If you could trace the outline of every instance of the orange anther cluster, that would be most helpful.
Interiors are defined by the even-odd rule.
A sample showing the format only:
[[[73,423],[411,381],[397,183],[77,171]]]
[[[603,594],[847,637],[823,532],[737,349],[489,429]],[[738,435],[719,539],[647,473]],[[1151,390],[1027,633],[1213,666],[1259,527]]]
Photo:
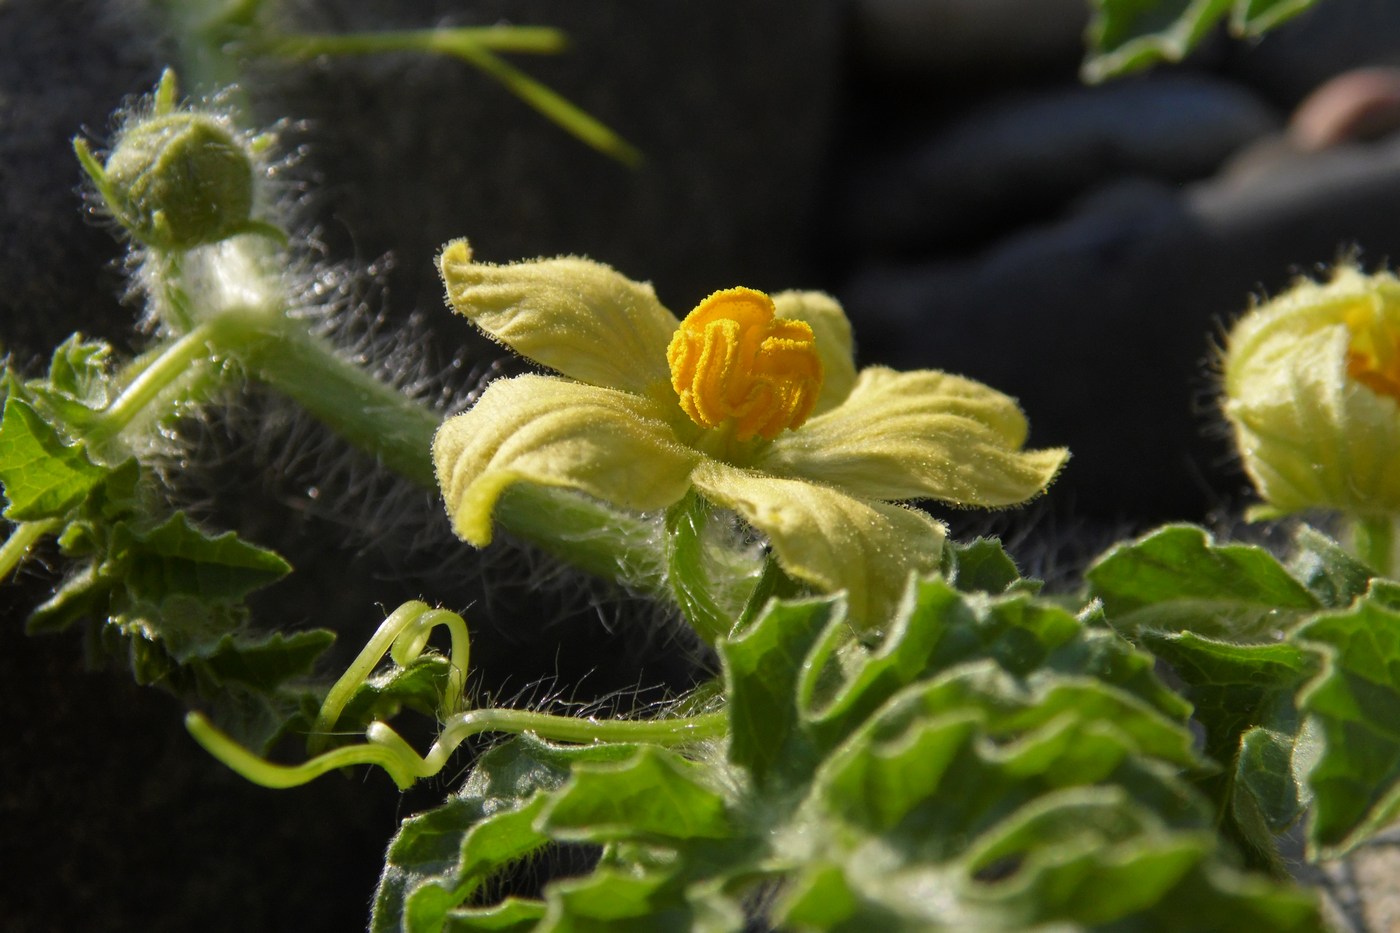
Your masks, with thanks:
[[[747,441],[756,436],[771,440],[784,430],[800,426],[809,417],[822,387],[823,371],[811,327],[800,321],[777,318],[772,300],[762,292],[740,287],[719,291],[709,296],[684,319],[666,351],[673,385],[685,414],[702,427],[714,428],[732,421],[736,440]]]

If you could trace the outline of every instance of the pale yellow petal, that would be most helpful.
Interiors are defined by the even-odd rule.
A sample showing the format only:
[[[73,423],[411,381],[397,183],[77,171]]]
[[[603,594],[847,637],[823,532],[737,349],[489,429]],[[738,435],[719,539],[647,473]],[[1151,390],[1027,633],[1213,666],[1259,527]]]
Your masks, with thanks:
[[[824,592],[846,591],[853,623],[864,628],[886,625],[912,573],[925,574],[937,571],[946,529],[926,514],[896,505],[863,501],[826,486],[742,470],[713,460],[699,464],[693,475],[696,488],[711,502],[732,510],[766,535],[785,573]]]
[[[753,466],[766,472],[825,483],[861,498],[884,500],[931,498],[959,505],[994,507],[1019,503],[1037,495],[1049,484],[1069,456],[1063,448],[1022,451],[1027,432],[1026,419],[1013,399],[971,379],[925,370],[903,373],[879,367],[863,369],[845,403],[776,439]]]
[[[637,395],[546,376],[528,375],[493,382],[470,410],[445,422],[434,437],[433,454],[438,481],[457,535],[477,547],[485,546],[492,538],[492,513],[502,492],[513,483],[526,483],[577,490],[626,510],[645,511],[664,508],[679,500],[689,490],[689,473],[701,455],[677,442],[654,402]]]
[[[659,303],[650,285],[632,281],[606,265],[572,256],[500,265],[473,262],[467,240],[455,240],[445,247],[438,262],[451,306],[489,335],[518,353],[571,378],[597,386],[617,388],[643,394],[670,392],[666,350],[679,321]]]
[[[1363,514],[1393,513],[1400,509],[1400,407],[1395,400],[1346,377],[1350,333],[1339,323],[1279,340],[1286,348],[1267,347],[1244,367],[1237,394],[1227,398],[1223,409],[1234,426],[1243,464],[1266,502],[1284,513],[1320,507]]]
[[[814,291],[786,291],[772,295],[777,317],[803,321],[813,329],[817,352],[823,363],[824,381],[814,411],[818,415],[843,402],[856,382],[852,328],[839,302],[827,294]]]

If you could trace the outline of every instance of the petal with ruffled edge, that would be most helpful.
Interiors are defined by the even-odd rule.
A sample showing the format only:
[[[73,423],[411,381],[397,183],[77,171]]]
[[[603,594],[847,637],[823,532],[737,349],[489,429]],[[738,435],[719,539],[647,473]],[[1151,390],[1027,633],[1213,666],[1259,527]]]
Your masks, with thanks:
[[[697,489],[710,502],[734,511],[767,536],[785,573],[824,591],[846,590],[853,624],[874,628],[887,622],[913,571],[924,575],[938,569],[945,528],[922,512],[896,505],[862,501],[829,486],[763,475],[710,460],[699,465],[692,475]]]
[[[689,474],[702,455],[678,442],[654,402],[637,395],[546,376],[527,375],[493,382],[469,411],[445,421],[433,440],[433,456],[439,485],[456,533],[470,544],[484,548],[492,539],[492,511],[505,488],[517,482],[575,489],[628,511],[661,510],[679,500],[690,488]]]
[[[772,295],[777,317],[803,321],[812,328],[817,352],[822,362],[824,375],[823,386],[813,412],[818,415],[840,405],[849,394],[856,381],[853,340],[851,325],[839,303],[826,293],[813,291],[786,291]]]
[[[935,371],[898,372],[873,366],[862,371],[852,392],[841,406],[776,439],[753,466],[768,473],[826,483],[861,498],[888,500],[932,498],[959,505],[995,507],[1020,503],[1042,492],[1066,461],[1069,452],[1061,448],[1022,451],[1028,428],[1025,417],[1013,399],[973,380]]]
[[[580,382],[646,394],[670,393],[666,349],[680,322],[658,300],[650,285],[632,281],[606,265],[572,256],[500,265],[473,262],[468,241],[461,239],[448,243],[438,260],[451,308],[464,315],[489,336],[526,357]]]

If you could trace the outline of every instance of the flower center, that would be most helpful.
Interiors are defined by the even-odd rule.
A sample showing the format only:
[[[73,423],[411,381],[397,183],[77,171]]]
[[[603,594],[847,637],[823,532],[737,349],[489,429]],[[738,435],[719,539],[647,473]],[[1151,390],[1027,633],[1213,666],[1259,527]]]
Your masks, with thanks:
[[[1352,337],[1347,355],[1347,376],[1374,391],[1400,401],[1400,332],[1377,321],[1370,314],[1350,313],[1346,318]]]
[[[812,330],[806,322],[777,318],[772,300],[760,291],[740,287],[714,292],[685,317],[666,350],[672,382],[683,410],[694,422],[708,429],[732,422],[735,440],[746,441],[756,436],[771,440],[784,430],[798,427],[809,417],[822,387],[823,371]]]

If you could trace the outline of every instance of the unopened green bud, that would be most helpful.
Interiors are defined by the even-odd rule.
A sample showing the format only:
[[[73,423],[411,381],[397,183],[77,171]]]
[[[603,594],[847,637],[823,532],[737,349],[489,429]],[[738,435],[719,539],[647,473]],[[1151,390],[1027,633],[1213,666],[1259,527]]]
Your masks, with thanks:
[[[176,111],[137,121],[122,132],[104,168],[105,194],[117,219],[140,240],[159,250],[183,250],[224,239],[249,228],[253,199],[253,161],[243,142],[216,118],[203,112]]]
[[[1224,412],[1233,427],[1243,465],[1266,504],[1263,514],[1279,514],[1317,508],[1338,509],[1359,517],[1400,514],[1400,280],[1388,273],[1366,275],[1351,267],[1342,267],[1329,283],[1304,282],[1242,317],[1229,336],[1224,362]]]

